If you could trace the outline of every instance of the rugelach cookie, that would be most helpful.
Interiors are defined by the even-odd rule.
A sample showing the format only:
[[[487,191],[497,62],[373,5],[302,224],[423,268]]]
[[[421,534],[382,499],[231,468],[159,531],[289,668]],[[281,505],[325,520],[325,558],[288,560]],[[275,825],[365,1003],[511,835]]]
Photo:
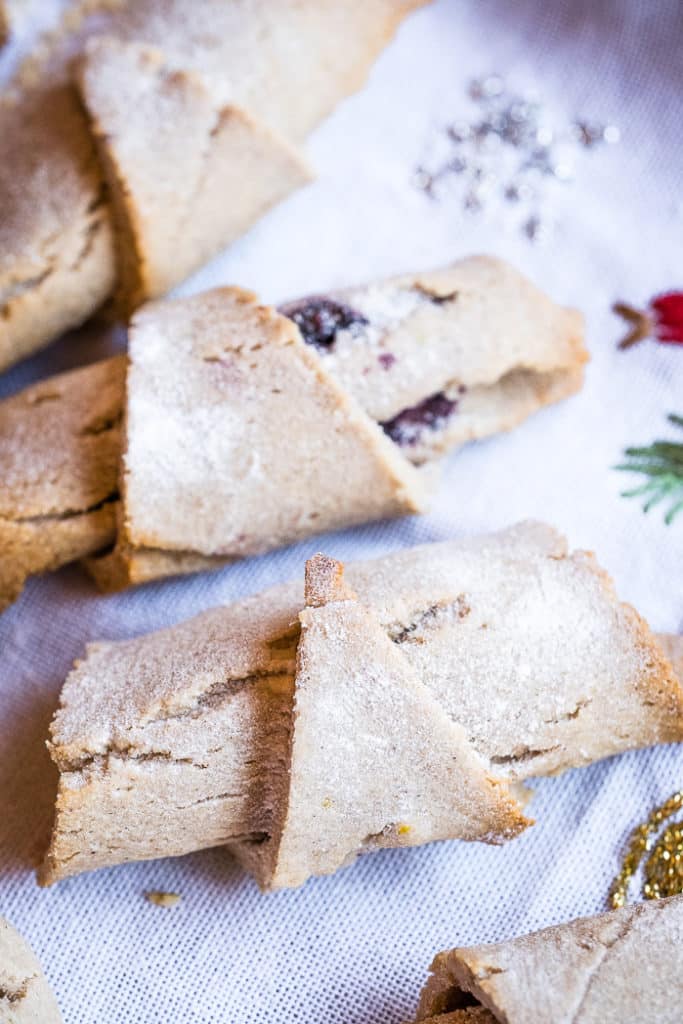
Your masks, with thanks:
[[[85,397],[70,409],[36,407],[32,391],[0,405],[0,429],[8,417],[15,426],[0,433],[0,458],[11,461],[17,486],[31,491],[36,464],[59,485],[67,510],[84,510],[80,490],[89,477],[107,503],[108,533],[88,567],[102,589],[116,589],[158,577],[201,570],[333,528],[425,509],[438,476],[437,458],[465,441],[507,429],[547,403],[575,392],[582,382],[585,354],[580,314],[553,303],[505,262],[476,256],[442,270],[380,281],[339,295],[304,299],[275,310],[241,289],[219,289],[186,299],[146,304],[131,320],[125,389],[120,361],[83,369],[73,381]],[[110,460],[100,468],[94,456],[105,445],[83,447],[81,436],[89,434],[90,394],[105,383],[112,420],[125,422],[117,480]],[[7,550],[1,593],[5,605],[16,596],[22,579],[52,564],[42,555],[29,558],[14,547]],[[52,533],[63,525],[44,517],[38,524],[37,545],[45,550],[64,546]],[[67,415],[71,424],[56,452],[46,421]],[[97,547],[89,541],[70,548],[53,565],[92,554]],[[19,521],[25,516],[8,491],[5,517]]]
[[[597,916],[578,919],[495,944],[457,948],[439,954],[430,967],[431,975],[422,992],[415,1024],[603,1024],[677,1024],[680,1020],[680,980],[683,969],[683,895],[629,906]]]
[[[55,828],[40,878],[45,885],[78,872],[131,860],[183,854],[202,847],[225,845],[252,871],[264,889],[301,884],[308,876],[332,872],[365,851],[448,838],[502,842],[528,825],[520,783],[627,750],[683,738],[683,690],[644,620],[616,598],[610,581],[586,552],[568,553],[564,539],[548,526],[528,522],[496,534],[404,550],[344,570],[336,561],[317,555],[306,566],[306,582],[283,585],[155,634],[124,642],[92,644],[65,683],[49,744],[60,774]]]
[[[5,92],[0,112],[0,371],[92,316],[115,293],[119,305],[130,309],[144,297],[159,294],[244,231],[265,209],[308,180],[309,172],[295,148],[343,97],[361,87],[371,66],[404,17],[425,0],[344,0],[326,5],[313,0],[260,0],[215,2],[211,0],[86,0],[66,5],[62,28],[38,52]]]

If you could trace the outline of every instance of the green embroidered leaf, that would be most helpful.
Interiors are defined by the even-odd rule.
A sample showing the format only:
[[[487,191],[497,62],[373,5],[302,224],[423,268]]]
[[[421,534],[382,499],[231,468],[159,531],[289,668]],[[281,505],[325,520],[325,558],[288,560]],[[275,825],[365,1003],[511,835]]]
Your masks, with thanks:
[[[647,478],[643,484],[621,493],[626,497],[646,497],[642,510],[646,512],[659,503],[670,500],[671,504],[663,519],[668,526],[679,513],[683,511],[683,443],[659,440],[646,447],[630,447],[625,450],[626,461],[615,466],[615,470],[641,474]],[[683,415],[670,414],[667,421],[683,429]]]

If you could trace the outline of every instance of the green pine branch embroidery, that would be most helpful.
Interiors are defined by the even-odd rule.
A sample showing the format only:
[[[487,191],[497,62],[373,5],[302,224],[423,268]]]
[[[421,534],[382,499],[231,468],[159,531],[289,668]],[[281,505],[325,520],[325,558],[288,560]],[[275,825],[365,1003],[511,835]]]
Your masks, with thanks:
[[[666,525],[672,522],[679,512],[683,511],[683,443],[659,440],[646,447],[631,447],[626,449],[624,454],[629,460],[614,467],[617,470],[643,474],[647,478],[645,483],[635,488],[622,492],[622,496],[629,497],[644,496],[643,512],[647,512],[653,507],[663,501],[669,500],[671,504],[665,516]],[[667,420],[679,428],[683,428],[683,416],[671,414]]]

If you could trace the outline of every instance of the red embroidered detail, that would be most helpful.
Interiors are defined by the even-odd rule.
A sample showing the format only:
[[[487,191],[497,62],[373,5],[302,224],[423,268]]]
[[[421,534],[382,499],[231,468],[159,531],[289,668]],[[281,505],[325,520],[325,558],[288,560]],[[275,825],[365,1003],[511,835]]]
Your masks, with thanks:
[[[658,341],[665,343],[683,344],[683,292],[669,292],[658,296],[651,300],[650,307],[654,311],[655,327],[655,334]]]

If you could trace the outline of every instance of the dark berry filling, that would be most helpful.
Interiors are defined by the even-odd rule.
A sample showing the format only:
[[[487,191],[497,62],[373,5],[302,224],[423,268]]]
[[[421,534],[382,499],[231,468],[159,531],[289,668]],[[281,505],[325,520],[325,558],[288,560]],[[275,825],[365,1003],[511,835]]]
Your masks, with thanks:
[[[417,444],[424,431],[439,429],[454,412],[457,407],[457,401],[447,397],[444,393],[440,392],[426,399],[417,405],[404,410],[391,419],[380,424],[384,430],[394,442],[403,447],[408,447]]]
[[[302,300],[281,307],[280,312],[294,321],[297,325],[305,342],[323,350],[331,347],[335,340],[337,332],[342,329],[359,329],[369,322],[361,313],[342,303],[323,297]]]

